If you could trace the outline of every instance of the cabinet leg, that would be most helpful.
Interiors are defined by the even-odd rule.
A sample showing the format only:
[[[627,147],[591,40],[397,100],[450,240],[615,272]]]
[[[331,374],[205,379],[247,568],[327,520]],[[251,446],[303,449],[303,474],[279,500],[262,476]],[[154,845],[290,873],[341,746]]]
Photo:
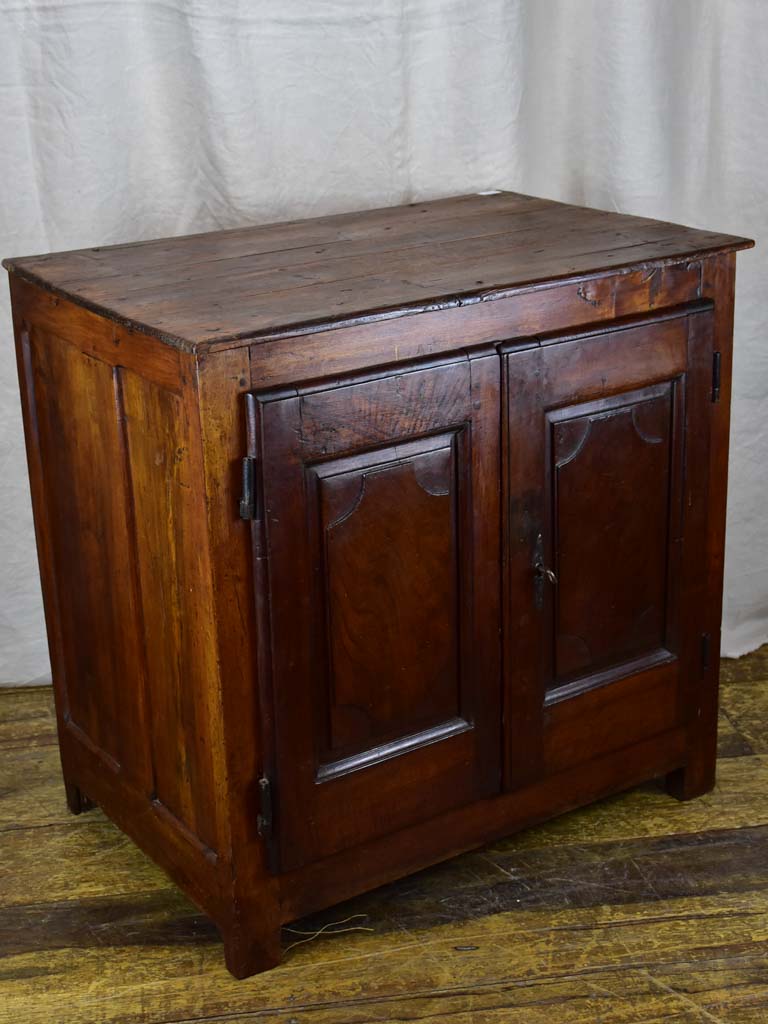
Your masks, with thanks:
[[[64,782],[67,806],[72,814],[77,815],[93,809],[96,805],[82,792],[78,786],[66,780]]]
[[[281,962],[282,955],[280,928],[267,932],[238,926],[223,932],[225,964],[230,973],[237,979],[243,979],[276,966]]]
[[[715,758],[695,759],[686,765],[667,774],[665,781],[665,787],[667,792],[679,800],[686,801],[703,795],[711,791],[715,784]]]
[[[671,772],[666,777],[666,788],[668,793],[680,800],[694,799],[711,791],[714,787],[716,778],[717,744],[717,689],[710,692],[711,699],[707,714],[701,716],[690,734],[686,765]]]

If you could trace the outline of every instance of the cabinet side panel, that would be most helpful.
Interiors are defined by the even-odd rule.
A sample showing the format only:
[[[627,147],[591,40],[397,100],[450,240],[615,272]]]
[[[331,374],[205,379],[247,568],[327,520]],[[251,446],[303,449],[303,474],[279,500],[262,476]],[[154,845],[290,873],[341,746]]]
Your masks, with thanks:
[[[194,424],[185,398],[125,370],[121,376],[132,493],[135,511],[135,541],[147,658],[147,685],[153,770],[153,798],[208,847],[217,848],[214,772],[217,674],[211,617],[206,611],[210,588],[205,537],[205,504],[195,458]]]
[[[144,738],[144,660],[135,577],[133,572],[130,501],[125,472],[125,445],[118,369],[90,356],[51,331],[35,326],[20,331],[23,377],[40,460],[43,494],[35,496],[38,533],[44,532],[50,556],[49,579],[45,581],[51,646],[63,727],[98,758],[105,769],[142,785],[148,778],[148,754]]]
[[[199,422],[193,360],[60,299],[12,278],[11,286],[29,468],[65,781],[95,801],[220,920],[208,874],[222,849],[221,814],[215,795],[222,779],[218,665],[213,632],[212,593]]]
[[[707,404],[710,421],[709,472],[709,488],[706,529],[705,577],[703,589],[695,596],[700,608],[702,655],[704,674],[700,681],[691,680],[686,695],[692,714],[688,737],[687,763],[685,769],[668,780],[670,790],[680,797],[689,798],[707,791],[714,785],[717,754],[717,737],[719,670],[729,441],[735,272],[735,253],[717,255],[703,262],[702,294],[715,302],[711,346],[703,346],[699,372],[701,380],[711,380],[712,352],[718,352],[720,365],[720,395],[712,393]]]

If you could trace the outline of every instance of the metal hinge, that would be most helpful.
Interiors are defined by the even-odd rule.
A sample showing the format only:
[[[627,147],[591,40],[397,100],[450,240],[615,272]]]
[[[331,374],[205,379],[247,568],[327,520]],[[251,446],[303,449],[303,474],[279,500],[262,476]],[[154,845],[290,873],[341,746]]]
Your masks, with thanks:
[[[259,835],[263,837],[271,836],[273,824],[273,806],[271,785],[269,779],[265,777],[261,777],[258,781],[259,794],[260,798],[260,811],[257,817],[257,830]]]
[[[716,350],[713,354],[712,379],[711,402],[716,403],[720,400],[721,380],[721,352]]]
[[[709,668],[710,662],[711,639],[709,633],[703,633],[701,636],[701,661],[702,673],[706,673]]]
[[[242,494],[239,504],[239,515],[244,520],[253,520],[257,518],[257,501],[256,462],[255,457],[247,456],[242,459]]]

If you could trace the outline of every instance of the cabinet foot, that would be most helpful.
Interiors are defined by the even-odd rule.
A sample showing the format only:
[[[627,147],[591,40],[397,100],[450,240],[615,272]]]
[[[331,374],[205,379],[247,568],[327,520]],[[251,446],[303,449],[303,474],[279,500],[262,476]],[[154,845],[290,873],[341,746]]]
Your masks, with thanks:
[[[256,930],[236,928],[223,933],[225,964],[230,973],[237,979],[243,979],[277,966],[281,962],[282,954],[280,929],[260,933]]]
[[[684,801],[694,799],[711,791],[715,784],[715,763],[713,759],[706,762],[699,762],[693,761],[686,765],[667,774],[665,778],[665,786],[667,793],[679,800]]]
[[[95,808],[96,804],[91,801],[80,789],[76,784],[65,780],[64,784],[65,788],[67,806],[72,814],[77,815],[88,811]]]

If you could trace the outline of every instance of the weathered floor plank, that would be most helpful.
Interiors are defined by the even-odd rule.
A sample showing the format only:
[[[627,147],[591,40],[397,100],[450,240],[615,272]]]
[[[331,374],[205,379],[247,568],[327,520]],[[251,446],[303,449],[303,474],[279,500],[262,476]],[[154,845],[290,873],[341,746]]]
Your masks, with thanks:
[[[187,947],[65,949],[13,957],[4,970],[4,980],[15,982],[0,1012],[2,1024],[22,1019],[31,1024],[57,1020],[71,1022],[165,1022],[251,1014],[277,1020],[327,1011],[326,1019],[338,1022],[397,1019],[392,1009],[420,999],[422,1016],[430,1017],[432,998],[454,1003],[451,1012],[466,1012],[484,1004],[486,1009],[525,1005],[523,998],[554,983],[577,984],[588,991],[610,973],[656,977],[683,974],[679,985],[692,1005],[685,978],[717,963],[739,977],[727,999],[739,1003],[744,982],[762,977],[768,949],[768,893],[741,894],[654,903],[503,914],[416,931],[338,935],[289,951],[284,965],[265,975],[238,983],[225,973],[217,944]],[[667,979],[660,995],[676,990]]]
[[[724,691],[724,699],[727,703],[725,713],[736,733],[755,753],[768,753],[768,687],[758,686],[753,682],[731,683]]]
[[[736,663],[724,663],[717,789],[704,798],[681,805],[650,783],[315,915],[284,931],[285,962],[272,972],[238,983],[225,972],[217,931],[98,810],[73,819],[64,805],[50,696],[44,689],[0,693],[0,1024],[194,1024],[215,1020],[224,1024],[370,1024],[388,1021],[461,1024],[625,1024],[767,1024],[768,1007],[768,647]]]
[[[723,658],[721,662],[720,679],[723,690],[726,694],[731,683],[738,682],[753,682],[763,685],[768,678],[768,643],[758,649],[745,657],[737,658]]]
[[[44,827],[53,824],[70,824],[74,820],[66,805],[57,745],[32,745],[11,750],[0,747],[0,832],[12,829]]]
[[[22,687],[0,691],[0,752],[7,758],[6,750],[36,746],[56,744],[57,740],[56,723],[53,707],[52,692],[50,687]]]
[[[88,897],[171,889],[167,877],[121,832],[98,811],[92,811],[97,820],[83,821],[77,819],[64,825],[52,825],[43,828],[10,830],[0,833],[0,907],[84,899]]]

